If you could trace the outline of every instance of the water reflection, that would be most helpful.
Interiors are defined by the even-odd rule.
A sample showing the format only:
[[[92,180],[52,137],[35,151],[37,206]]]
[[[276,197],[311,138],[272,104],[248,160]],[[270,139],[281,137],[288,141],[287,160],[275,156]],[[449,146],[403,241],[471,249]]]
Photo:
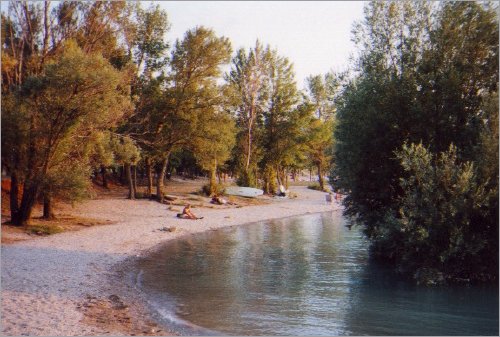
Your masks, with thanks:
[[[162,249],[139,262],[137,269],[141,271],[141,287],[160,308],[177,311],[178,316],[200,326],[227,334],[276,335],[431,335],[498,334],[498,288],[444,288],[430,289],[411,286],[369,262],[366,242],[357,230],[347,230],[341,217],[330,212],[222,230],[194,236],[168,244]]]

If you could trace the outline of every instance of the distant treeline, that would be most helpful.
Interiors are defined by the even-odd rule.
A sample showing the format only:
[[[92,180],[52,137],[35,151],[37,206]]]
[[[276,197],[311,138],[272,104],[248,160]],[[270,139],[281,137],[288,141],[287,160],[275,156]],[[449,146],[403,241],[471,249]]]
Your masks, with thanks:
[[[438,283],[448,281],[475,281],[498,280],[498,214],[498,128],[499,34],[497,5],[474,2],[373,2],[365,7],[365,20],[354,28],[354,39],[361,48],[353,77],[343,85],[337,102],[334,161],[331,177],[347,195],[345,212],[363,226],[372,243],[373,253],[377,256],[396,265],[399,271],[423,283]]]
[[[280,183],[286,186],[288,173],[314,167],[318,174],[321,189],[325,188],[323,178],[329,170],[333,133],[333,94],[337,81],[333,74],[310,76],[308,90],[302,92],[297,89],[292,64],[275,50],[257,41],[254,47],[233,52],[229,40],[204,27],[193,28],[171,46],[166,41],[170,25],[167,13],[154,4],[144,10],[139,2],[31,2],[11,1],[2,16],[2,168],[11,178],[11,215],[13,224],[24,225],[29,221],[34,205],[39,201],[44,203],[44,217],[53,218],[53,201],[58,198],[73,201],[86,197],[92,176],[98,173],[106,185],[108,173],[120,171],[129,184],[129,198],[135,199],[137,168],[147,176],[147,193],[162,201],[164,176],[175,167],[191,172],[206,172],[211,180],[204,190],[209,194],[218,193],[217,174],[226,173],[236,177],[239,184],[263,188],[266,193],[275,193]],[[224,74],[221,69],[227,64],[230,70]]]

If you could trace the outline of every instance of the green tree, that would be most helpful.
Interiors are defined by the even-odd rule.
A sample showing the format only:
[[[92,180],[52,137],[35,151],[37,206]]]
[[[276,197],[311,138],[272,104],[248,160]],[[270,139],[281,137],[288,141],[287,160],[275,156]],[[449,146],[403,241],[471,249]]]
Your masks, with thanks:
[[[321,190],[326,190],[324,176],[329,170],[332,161],[333,143],[333,133],[335,122],[335,106],[334,101],[339,85],[339,78],[332,73],[328,73],[322,77],[322,75],[310,76],[306,79],[307,83],[307,104],[313,112],[308,128],[306,144],[306,150],[311,164],[317,169],[319,186]]]
[[[235,114],[237,118],[238,134],[236,153],[242,153],[242,156],[237,156],[238,160],[239,172],[240,177],[239,181],[241,185],[248,186],[256,186],[257,182],[255,174],[259,160],[259,149],[256,145],[258,137],[257,132],[257,127],[262,121],[262,114],[266,109],[268,101],[268,93],[267,84],[268,80],[270,51],[270,47],[264,48],[258,40],[255,47],[249,50],[247,55],[244,49],[239,49],[232,61],[232,66],[230,71],[226,78],[227,82],[232,86],[234,98],[235,110]]]
[[[310,122],[307,129],[306,148],[311,163],[316,167],[318,174],[318,181],[321,190],[326,191],[325,182],[324,178],[332,159],[333,136],[334,124],[334,119],[323,121],[315,117],[311,117]]]
[[[483,102],[498,87],[498,20],[494,9],[475,2],[432,4],[423,2],[417,3],[372,2],[365,8],[366,20],[356,28],[355,40],[363,47],[358,60],[357,76],[345,84],[337,101],[337,116],[335,156],[335,165],[330,178],[339,177],[338,186],[349,194],[345,200],[346,214],[354,217],[363,224],[367,234],[376,244],[388,231],[397,233],[388,220],[399,217],[403,197],[407,192],[400,184],[400,178],[408,179],[409,171],[404,170],[394,153],[406,143],[425,144],[431,156],[448,151],[451,144],[456,146],[457,163],[475,162],[480,171],[477,148],[486,133],[484,120],[489,118]],[[373,245],[384,257],[392,259],[397,252],[398,240],[393,240],[393,245]],[[493,216],[498,205],[492,200],[489,217],[483,217],[482,222],[490,224],[488,231],[495,231],[498,226],[498,218]],[[497,178],[480,176],[476,182],[478,186]],[[475,229],[481,237],[486,228],[475,224]],[[497,251],[499,241],[490,243],[490,249]]]
[[[129,188],[128,199],[135,199],[136,192],[136,185],[134,182],[132,175],[132,166],[136,165],[140,159],[140,152],[134,141],[128,137],[122,135],[121,137],[113,139],[112,143],[113,145],[113,152],[115,156],[115,162],[118,164],[123,165],[126,175],[127,181]]]
[[[335,110],[334,100],[340,84],[338,78],[332,73],[328,73],[324,76],[318,75],[312,75],[306,78],[308,98],[310,102],[314,107],[316,117],[321,120],[329,119],[333,117]]]
[[[302,134],[300,133],[301,129],[297,127],[297,123],[304,122],[300,118],[297,108],[299,101],[299,93],[296,87],[295,77],[293,66],[287,58],[278,55],[276,50],[271,50],[268,60],[268,103],[265,109],[262,113],[263,120],[262,147],[264,154],[259,164],[262,171],[264,184],[263,188],[266,193],[275,194],[277,190],[276,183],[287,186],[286,169],[295,162],[299,148],[297,145]]]
[[[145,98],[143,113],[136,115],[131,122],[145,129],[138,135],[142,144],[146,144],[151,150],[152,155],[161,163],[156,182],[157,192],[157,198],[162,201],[163,178],[167,170],[170,155],[179,149],[190,146],[192,140],[200,136],[200,132],[204,132],[203,123],[206,119],[205,114],[219,105],[219,100],[216,88],[217,80],[221,75],[221,67],[229,62],[231,50],[230,41],[226,38],[216,36],[212,30],[200,26],[187,32],[182,40],[177,40],[171,54],[168,71],[165,76],[161,76],[148,87],[148,94]]]
[[[397,151],[396,155],[408,177],[400,179],[400,185],[404,192],[400,204],[399,216],[388,220],[388,226],[381,228],[377,236],[377,243],[382,250],[387,249],[402,270],[411,272],[419,282],[432,283],[446,278],[461,279],[482,279],[490,277],[491,268],[497,269],[498,259],[490,256],[488,232],[478,230],[477,226],[481,226],[480,220],[488,217],[488,207],[489,192],[484,184],[479,181],[477,171],[471,162],[459,163],[457,157],[457,148],[451,145],[449,150],[434,157],[423,145],[404,145],[401,150]]]
[[[216,177],[217,171],[219,166],[223,165],[226,160],[230,157],[235,141],[235,127],[234,120],[227,113],[214,111],[203,125],[204,132],[194,140],[192,145],[197,162],[203,169],[209,171],[209,177],[208,194],[210,195],[218,193]]]
[[[11,210],[13,223],[21,226],[29,220],[33,206],[51,166],[64,143],[79,137],[90,137],[94,131],[106,128],[117,123],[120,117],[131,108],[128,89],[122,75],[112,67],[99,55],[86,55],[73,43],[67,43],[59,60],[44,67],[44,72],[40,75],[27,78],[18,91],[12,93],[8,100],[12,103],[2,112],[2,133],[10,135],[2,139],[2,152],[7,151],[2,155],[11,174],[15,174],[20,182],[25,183],[20,206],[14,205]],[[12,204],[18,203],[13,197]]]
[[[165,78],[163,71],[168,62],[168,51],[170,46],[165,40],[165,36],[170,28],[167,13],[157,5],[142,10],[140,3],[130,8],[131,17],[124,25],[124,36],[128,57],[135,70],[132,80],[132,98],[135,103],[135,109],[133,118],[129,118],[119,129],[122,134],[135,139],[142,152],[147,176],[147,195],[151,197],[153,190],[153,168],[157,161],[161,160],[162,153],[154,146],[155,136],[151,128],[155,128],[156,119],[162,108],[160,101],[163,94],[161,87]]]

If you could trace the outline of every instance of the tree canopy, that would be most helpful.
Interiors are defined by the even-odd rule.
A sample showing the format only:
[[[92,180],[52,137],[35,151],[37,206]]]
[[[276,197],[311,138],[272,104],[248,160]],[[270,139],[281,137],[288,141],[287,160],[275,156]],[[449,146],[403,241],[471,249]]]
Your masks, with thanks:
[[[345,214],[357,219],[372,240],[375,253],[396,263],[401,269],[424,282],[441,278],[481,279],[498,276],[498,236],[498,208],[498,141],[487,145],[482,139],[496,132],[490,125],[496,121],[490,97],[498,97],[498,19],[494,9],[475,2],[446,2],[438,5],[430,2],[371,2],[365,9],[366,20],[359,25],[354,38],[361,47],[355,76],[344,84],[337,101],[337,126],[335,132],[335,163],[330,178],[347,194]],[[478,149],[495,147],[496,161]],[[482,172],[488,167],[489,174],[480,175],[478,167]]]

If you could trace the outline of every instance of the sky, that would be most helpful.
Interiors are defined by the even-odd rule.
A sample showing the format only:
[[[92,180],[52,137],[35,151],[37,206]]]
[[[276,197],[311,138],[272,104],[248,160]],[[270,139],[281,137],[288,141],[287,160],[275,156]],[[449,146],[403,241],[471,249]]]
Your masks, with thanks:
[[[159,4],[161,8],[166,10],[172,27],[165,38],[172,42],[182,38],[187,30],[201,25],[213,29],[218,36],[224,36],[230,39],[234,51],[242,47],[247,50],[255,45],[257,38],[262,43],[278,50],[279,55],[287,57],[294,65],[298,87],[304,89],[306,76],[324,74],[330,70],[341,71],[347,69],[349,57],[356,51],[355,44],[351,41],[353,22],[363,20],[363,7],[366,2],[360,1],[145,1],[141,7],[147,8],[150,2]],[[1,1],[2,12],[6,10],[7,2]]]
[[[339,71],[347,69],[349,56],[355,52],[355,46],[351,41],[353,22],[362,20],[364,2],[358,1],[161,1],[157,4],[167,11],[171,25],[167,40],[181,39],[187,30],[203,25],[214,30],[217,35],[229,38],[235,51],[241,47],[247,50],[254,45],[258,38],[262,43],[278,50],[279,55],[287,57],[294,65],[298,87],[303,88],[308,75],[324,74],[330,70]]]

